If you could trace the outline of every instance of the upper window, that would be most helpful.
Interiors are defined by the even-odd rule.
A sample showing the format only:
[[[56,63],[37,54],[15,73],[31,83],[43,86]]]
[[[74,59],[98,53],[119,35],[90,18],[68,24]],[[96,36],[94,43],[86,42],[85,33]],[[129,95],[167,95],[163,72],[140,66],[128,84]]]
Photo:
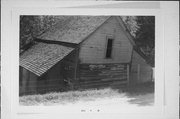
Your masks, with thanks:
[[[113,42],[113,38],[108,38],[107,41],[107,45],[106,49],[107,47],[106,52],[106,58],[111,58],[112,56],[112,48]]]

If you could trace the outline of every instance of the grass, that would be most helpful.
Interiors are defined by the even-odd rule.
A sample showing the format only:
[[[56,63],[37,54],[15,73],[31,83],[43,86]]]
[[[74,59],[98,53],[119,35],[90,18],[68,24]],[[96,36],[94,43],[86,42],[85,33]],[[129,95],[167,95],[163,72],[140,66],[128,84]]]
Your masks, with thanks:
[[[124,94],[125,95],[128,103],[131,104],[137,104],[142,106],[147,105],[151,105],[154,101],[154,85],[151,83],[147,83],[147,84],[132,86],[129,88],[123,89],[114,89],[110,88],[98,89],[92,89],[81,91],[77,91],[59,92],[54,92],[46,94],[40,95],[35,95],[21,96],[19,100],[20,101],[20,105],[26,105],[24,106],[33,105],[50,105],[65,104],[74,103],[82,101],[95,101],[98,99],[103,99],[107,98],[109,99],[114,97],[117,98],[124,98]]]
[[[81,100],[94,100],[98,98],[111,97],[118,95],[118,90],[114,90],[109,88],[104,88],[106,89],[101,89],[97,90],[97,89],[81,91],[74,91],[54,93],[53,92],[51,93],[40,95],[35,95],[21,96],[20,99],[20,104],[23,105],[39,105],[41,104],[46,105],[50,105],[54,103],[66,104],[67,103],[74,103]]]

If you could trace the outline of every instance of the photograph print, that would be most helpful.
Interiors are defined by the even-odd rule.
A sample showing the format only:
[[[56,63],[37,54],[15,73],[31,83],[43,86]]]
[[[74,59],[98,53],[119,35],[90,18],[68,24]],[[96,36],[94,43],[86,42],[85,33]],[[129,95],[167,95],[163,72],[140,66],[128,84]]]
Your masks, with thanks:
[[[35,106],[42,105],[46,106],[53,105],[69,105],[67,104],[77,105],[80,103],[100,104],[104,105],[108,103],[121,106],[121,105],[148,106],[153,106],[154,102],[154,85],[155,81],[154,77],[155,59],[155,16],[88,16],[82,15],[78,16],[62,15],[21,15],[19,18],[20,29],[19,50],[19,104],[23,106]],[[117,101],[113,101],[114,98]]]

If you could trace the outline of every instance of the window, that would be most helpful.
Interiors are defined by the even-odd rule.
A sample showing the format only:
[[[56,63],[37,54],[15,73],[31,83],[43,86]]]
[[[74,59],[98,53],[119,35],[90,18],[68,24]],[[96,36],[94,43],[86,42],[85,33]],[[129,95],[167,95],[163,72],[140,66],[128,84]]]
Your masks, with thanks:
[[[106,58],[111,58],[112,53],[112,49],[113,39],[112,38],[108,38],[107,45],[106,54]]]

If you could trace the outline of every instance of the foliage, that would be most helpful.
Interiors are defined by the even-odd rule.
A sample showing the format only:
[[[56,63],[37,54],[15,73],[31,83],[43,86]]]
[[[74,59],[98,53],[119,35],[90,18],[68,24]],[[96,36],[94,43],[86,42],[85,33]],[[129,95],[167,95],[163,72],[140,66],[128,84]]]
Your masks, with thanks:
[[[64,17],[55,16],[49,15],[34,16],[26,15],[22,15],[24,16],[20,16],[20,49],[22,50],[31,42],[33,42],[33,38],[41,34],[54,25],[58,22],[64,19]]]
[[[145,17],[139,16],[141,17],[138,17],[137,21],[139,28],[136,33],[136,36],[135,40],[137,44],[141,49],[142,47],[142,49],[149,58],[150,59],[152,64],[154,65],[154,56],[155,50],[154,52],[155,46],[155,17],[153,16],[143,16]]]
[[[40,95],[33,95],[21,96],[20,99],[20,104],[23,105],[37,105],[41,104],[46,105],[61,104],[74,103],[79,101],[88,100],[97,100],[97,98],[115,97],[117,97],[119,94],[118,90],[110,89],[111,88],[107,88],[103,89],[94,89],[81,91],[77,91],[59,92],[53,92],[45,94]]]
[[[130,32],[134,37],[135,41],[137,45],[145,54],[150,60],[153,65],[154,63],[154,54],[155,50],[154,52],[155,44],[155,17],[153,16],[127,16],[123,17],[123,20],[130,31]]]
[[[32,33],[33,35],[32,31],[34,27],[35,23],[34,24],[35,18],[34,16],[27,16],[29,17],[25,16],[20,16],[20,49],[22,49],[25,45],[26,44],[32,41]]]
[[[148,47],[148,48],[152,49],[154,48],[155,38],[155,17],[151,16],[148,16],[144,17],[141,16],[137,18],[137,21],[139,28],[136,32],[136,42],[137,42],[139,46],[146,48]]]
[[[100,101],[104,103],[108,99],[107,104],[109,104],[111,99],[113,103],[116,99],[119,103],[120,105],[120,107],[122,103],[124,105],[126,102],[128,106],[130,104],[135,104],[140,106],[151,105],[154,103],[154,83],[152,82],[148,82],[146,83],[140,84],[124,88],[114,88],[94,89],[90,89],[73,91],[61,92],[54,92],[43,94],[30,95],[20,96],[19,100],[20,104],[21,105],[25,106],[40,105],[53,105],[72,104],[77,104],[80,102],[87,102],[88,104],[91,102],[94,104],[98,102],[96,101]],[[117,102],[114,103],[117,105]]]
[[[135,16],[123,16],[121,17],[124,22],[126,25],[132,36],[136,37],[136,33],[139,28],[139,27],[137,23],[137,17]]]
[[[122,17],[123,19],[123,20],[133,36],[135,37],[135,41],[137,45],[143,48],[148,48],[152,49],[154,48],[155,36],[155,17],[153,16],[126,16]]]

